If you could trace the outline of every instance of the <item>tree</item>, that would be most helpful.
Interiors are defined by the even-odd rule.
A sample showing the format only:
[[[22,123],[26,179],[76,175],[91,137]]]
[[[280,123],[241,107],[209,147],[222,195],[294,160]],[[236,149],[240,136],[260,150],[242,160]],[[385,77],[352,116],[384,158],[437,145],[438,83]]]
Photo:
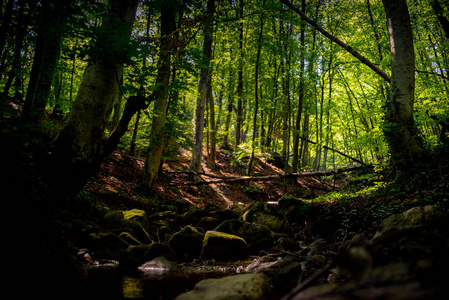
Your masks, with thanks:
[[[212,52],[213,17],[215,6],[215,0],[207,0],[206,17],[204,28],[203,58],[198,85],[198,93],[197,102],[195,110],[195,118],[194,141],[195,145],[193,150],[189,168],[192,171],[197,172],[201,172],[201,165],[203,145],[204,125],[204,115],[207,97],[211,97],[211,76],[210,63]]]
[[[40,21],[34,59],[24,107],[22,114],[23,118],[32,123],[36,123],[43,115],[48,102],[48,98],[53,79],[55,73],[57,60],[59,55],[61,40],[65,30],[70,7],[70,2],[50,0],[43,1],[40,16]]]
[[[392,73],[392,79],[389,99],[386,104],[385,121],[384,131],[388,141],[390,149],[392,161],[396,169],[397,173],[396,177],[399,178],[405,175],[407,170],[416,162],[424,156],[425,152],[417,132],[413,116],[414,97],[415,87],[415,61],[412,29],[410,23],[410,18],[406,1],[404,0],[382,0],[386,14],[390,37]]]
[[[65,125],[53,143],[50,149],[51,168],[49,168],[49,180],[55,190],[64,193],[75,193],[79,191],[98,167],[101,161],[107,153],[106,149],[111,149],[112,145],[105,140],[105,131],[112,108],[114,98],[119,90],[119,79],[123,71],[123,64],[127,59],[129,51],[128,44],[137,8],[138,0],[110,0],[107,13],[104,18],[102,25],[99,29],[96,41],[90,52],[90,60],[77,95]],[[114,140],[118,142],[116,135]]]
[[[155,102],[154,107],[155,115],[152,121],[149,146],[147,151],[143,173],[139,184],[142,190],[150,191],[157,177],[161,161],[165,137],[164,129],[166,122],[169,94],[171,59],[172,53],[175,48],[173,34],[176,28],[176,12],[172,9],[172,5],[178,5],[177,0],[173,1],[160,1],[161,25],[161,29],[160,48],[158,64],[158,72],[156,81]]]

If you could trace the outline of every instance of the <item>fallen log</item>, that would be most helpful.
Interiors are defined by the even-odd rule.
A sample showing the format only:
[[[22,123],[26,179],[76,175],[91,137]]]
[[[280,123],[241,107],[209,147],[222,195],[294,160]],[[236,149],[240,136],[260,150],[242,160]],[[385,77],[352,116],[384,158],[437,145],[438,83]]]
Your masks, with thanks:
[[[306,172],[302,173],[294,173],[282,174],[263,176],[253,176],[231,177],[227,178],[221,177],[223,179],[217,180],[204,181],[181,183],[172,183],[168,186],[180,186],[203,185],[221,183],[236,183],[252,181],[267,181],[274,180],[289,179],[305,177],[314,177],[334,175],[338,174],[352,171],[366,167],[367,166],[362,165],[353,166],[329,171]],[[199,175],[203,175],[211,177],[217,177],[215,176],[210,176],[206,174],[197,174]]]

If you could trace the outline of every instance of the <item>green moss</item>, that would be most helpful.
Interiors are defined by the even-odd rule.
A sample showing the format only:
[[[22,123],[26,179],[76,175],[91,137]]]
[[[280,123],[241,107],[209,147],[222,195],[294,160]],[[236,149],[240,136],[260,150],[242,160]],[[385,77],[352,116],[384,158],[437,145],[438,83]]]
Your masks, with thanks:
[[[131,210],[123,211],[124,217],[124,219],[130,220],[128,219],[134,219],[138,218],[145,217],[146,213],[145,211],[137,209],[133,209]]]
[[[207,231],[204,238],[203,242],[203,246],[207,244],[208,243],[208,239],[213,238],[223,238],[229,240],[240,240],[247,244],[245,240],[242,238],[235,235],[230,234],[222,232],[216,231]]]

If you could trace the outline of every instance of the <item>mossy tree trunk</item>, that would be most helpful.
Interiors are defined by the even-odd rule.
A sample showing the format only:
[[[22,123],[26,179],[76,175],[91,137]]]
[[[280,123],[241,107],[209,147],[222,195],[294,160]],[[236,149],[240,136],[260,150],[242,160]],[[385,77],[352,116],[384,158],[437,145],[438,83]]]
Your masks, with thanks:
[[[112,147],[105,142],[105,131],[108,119],[111,113],[114,99],[119,91],[119,83],[123,70],[122,62],[127,56],[129,51],[126,46],[116,46],[120,45],[128,45],[137,7],[138,0],[109,0],[108,12],[104,18],[102,26],[98,29],[97,43],[92,49],[90,55],[91,59],[86,70],[69,116],[64,127],[54,142],[51,148],[51,170],[50,178],[55,189],[64,193],[77,192],[87,181],[96,169],[104,155],[106,147]]]

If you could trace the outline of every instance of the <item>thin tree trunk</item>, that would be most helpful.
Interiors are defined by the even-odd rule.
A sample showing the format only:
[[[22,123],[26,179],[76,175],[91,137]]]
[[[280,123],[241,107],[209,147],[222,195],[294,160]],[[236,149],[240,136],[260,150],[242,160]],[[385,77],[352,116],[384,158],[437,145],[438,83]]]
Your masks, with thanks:
[[[261,51],[263,30],[264,23],[263,20],[263,15],[261,15],[260,20],[260,27],[258,41],[258,48],[256,56],[255,69],[255,104],[253,122],[253,132],[251,146],[251,155],[250,160],[248,164],[248,169],[247,174],[249,177],[252,173],[252,167],[254,159],[255,151],[255,147],[257,127],[257,117],[259,105],[259,94],[258,90],[259,84],[258,85],[259,77],[259,64]],[[262,6],[266,5],[264,0]]]
[[[235,134],[235,144],[236,148],[241,142],[241,132],[243,125],[243,61],[244,57],[243,48],[243,34],[244,30],[243,25],[243,12],[244,4],[243,0],[239,0],[239,5],[240,17],[242,20],[239,24],[239,63],[237,89],[237,110],[236,112],[237,116]]]
[[[279,0],[286,5],[292,10],[296,12],[301,18],[314,27],[321,33],[328,38],[340,46],[363,63],[374,71],[386,81],[391,83],[391,78],[386,73],[371,62],[355,50],[334,36],[329,33],[325,30],[313,20],[307,17],[304,12],[300,10],[287,0]]]
[[[292,172],[295,173],[299,170],[299,150],[300,130],[301,114],[302,114],[304,98],[304,80],[305,58],[304,54],[305,50],[305,27],[304,23],[301,23],[300,42],[300,64],[299,87],[298,104],[295,122],[295,127],[293,133],[293,149],[292,168]],[[304,11],[305,9],[305,0],[301,0],[301,10]]]
[[[203,61],[204,66],[200,69],[200,76],[198,86],[198,95],[195,111],[195,117],[194,140],[195,145],[192,151],[192,156],[189,168],[192,171],[197,172],[201,171],[201,166],[203,147],[204,125],[204,117],[206,102],[211,85],[210,78],[210,63],[212,50],[213,16],[214,12],[215,0],[208,0],[207,5],[207,18],[204,31],[203,56],[204,62]]]
[[[32,124],[37,123],[44,113],[46,108],[59,54],[60,43],[66,26],[66,17],[68,13],[69,5],[63,1],[48,0],[43,2],[42,10],[40,15],[41,21],[39,28],[34,59],[22,116],[24,120]]]
[[[172,1],[161,2],[161,46],[158,63],[158,73],[156,83],[159,87],[156,93],[156,97],[154,105],[154,111],[158,113],[153,117],[150,138],[149,147],[147,151],[143,173],[139,184],[142,191],[150,191],[154,185],[161,164],[163,148],[165,143],[165,137],[164,133],[169,97],[170,72],[171,64],[171,55],[174,48],[172,34],[176,28],[175,17],[175,12],[171,7]]]

